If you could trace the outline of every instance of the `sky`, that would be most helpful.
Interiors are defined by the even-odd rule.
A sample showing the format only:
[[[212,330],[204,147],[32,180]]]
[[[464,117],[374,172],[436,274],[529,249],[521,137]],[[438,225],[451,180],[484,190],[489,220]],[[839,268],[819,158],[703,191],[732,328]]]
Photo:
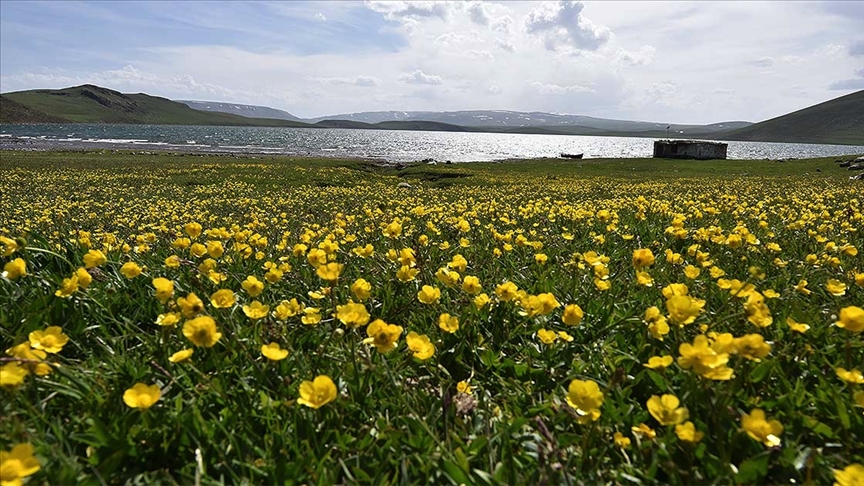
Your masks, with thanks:
[[[709,123],[734,120],[759,121],[864,89],[864,1],[793,2],[621,2],[557,1],[543,2],[325,1],[321,2],[15,1],[0,1],[0,92],[94,84],[125,92],[141,92],[176,99],[219,101],[270,106],[303,117],[380,110],[502,110],[554,112],[633,120],[682,123]]]

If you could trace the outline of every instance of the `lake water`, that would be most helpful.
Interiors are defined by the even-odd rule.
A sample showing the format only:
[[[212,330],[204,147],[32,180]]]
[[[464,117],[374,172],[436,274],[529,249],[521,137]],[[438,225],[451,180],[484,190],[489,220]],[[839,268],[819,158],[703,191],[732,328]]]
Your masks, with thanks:
[[[86,124],[45,124],[41,125],[0,125],[0,148],[38,148],[69,147],[159,149],[184,151],[249,153],[372,158],[394,161],[412,161],[429,158],[441,161],[465,162],[523,158],[556,157],[561,153],[584,153],[585,158],[651,157],[654,138],[640,138],[484,133],[293,128]],[[855,154],[864,153],[864,146],[856,146],[730,141],[727,156],[732,159],[801,158]]]

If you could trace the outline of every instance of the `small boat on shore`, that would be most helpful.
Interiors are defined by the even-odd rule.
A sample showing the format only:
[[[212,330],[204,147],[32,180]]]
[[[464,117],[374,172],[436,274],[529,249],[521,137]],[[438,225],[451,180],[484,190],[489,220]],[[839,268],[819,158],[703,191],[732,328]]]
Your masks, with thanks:
[[[584,154],[584,153],[575,154],[561,153],[560,152],[560,156],[561,158],[570,159],[582,159]]]

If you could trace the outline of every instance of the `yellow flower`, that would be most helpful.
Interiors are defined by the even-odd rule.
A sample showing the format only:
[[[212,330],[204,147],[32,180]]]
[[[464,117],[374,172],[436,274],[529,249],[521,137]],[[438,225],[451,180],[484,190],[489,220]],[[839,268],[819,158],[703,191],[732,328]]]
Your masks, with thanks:
[[[184,316],[188,318],[193,317],[204,310],[204,302],[195,294],[190,292],[186,297],[181,297],[177,299],[177,304],[181,309]]]
[[[360,257],[365,258],[372,256],[374,253],[374,248],[372,244],[368,244],[364,247],[357,247],[352,250],[353,253]]]
[[[84,255],[83,260],[87,269],[97,267],[105,263],[107,259],[103,252],[98,250],[94,250],[90,249],[88,253]]]
[[[789,327],[792,331],[800,333],[804,333],[811,328],[809,325],[804,323],[800,323],[796,321],[791,317],[787,317],[786,322]]]
[[[320,308],[314,308],[308,307],[303,309],[304,314],[301,318],[301,322],[306,325],[316,325],[321,321],[322,317],[320,313]]]
[[[773,319],[770,313],[770,310],[764,302],[764,297],[758,292],[754,291],[749,294],[746,302],[743,305],[745,313],[748,317],[748,321],[759,327],[767,327],[773,323]]]
[[[183,335],[196,346],[209,348],[215,345],[223,335],[217,330],[215,320],[208,316],[200,316],[185,322],[183,329]]]
[[[335,262],[331,262],[324,265],[319,266],[316,270],[317,275],[323,280],[329,283],[331,286],[335,284],[339,277],[344,267],[344,265]]]
[[[424,285],[417,295],[418,299],[421,303],[428,304],[432,304],[437,303],[440,298],[441,294],[439,289],[428,285]]]
[[[369,282],[362,278],[358,278],[350,287],[351,291],[358,300],[363,301],[368,299],[371,295],[371,291],[372,287]]]
[[[772,289],[767,289],[763,291],[762,290],[762,295],[766,298],[772,299],[780,297],[780,294],[775,291]]]
[[[640,285],[649,287],[653,286],[654,282],[653,279],[649,273],[644,271],[637,271],[636,276],[637,284]]]
[[[236,297],[233,291],[229,289],[221,289],[211,294],[210,298],[212,306],[216,308],[228,308],[234,305],[236,301]]]
[[[860,370],[856,369],[848,370],[848,372],[845,368],[839,367],[834,370],[839,378],[844,381],[851,384],[864,384],[864,376]]]
[[[568,394],[566,398],[567,403],[574,409],[578,416],[578,422],[584,424],[599,419],[601,413],[600,408],[604,401],[604,397],[596,382],[588,380],[572,380],[568,388]]]
[[[479,278],[475,276],[465,276],[462,285],[462,289],[467,293],[473,295],[478,294],[482,289]]]
[[[128,389],[124,392],[123,399],[126,405],[132,408],[137,408],[143,410],[149,408],[159,400],[161,396],[161,392],[158,385],[147,385],[143,383],[136,383],[132,388]]]
[[[134,262],[125,262],[120,268],[120,272],[125,278],[130,279],[134,278],[141,274],[143,269],[138,265]]]
[[[304,305],[298,302],[296,298],[292,298],[291,301],[283,301],[275,308],[274,314],[277,319],[283,321],[298,314],[298,313],[303,311]]]
[[[734,347],[737,353],[744,358],[758,362],[769,354],[771,350],[771,346],[765,342],[763,336],[759,334],[748,334],[734,339]]]
[[[319,375],[312,381],[303,381],[299,388],[300,397],[297,401],[298,404],[305,405],[311,408],[316,409],[332,401],[336,398],[338,392],[335,384],[332,379],[325,375]]]
[[[799,282],[795,287],[795,291],[804,295],[809,295],[812,293],[808,288],[807,290],[808,281],[803,279],[799,281]]]
[[[84,268],[78,268],[74,275],[77,278],[78,284],[81,289],[86,289],[92,282],[92,277],[88,271]]]
[[[679,399],[673,395],[666,394],[661,397],[654,395],[647,402],[647,407],[650,414],[662,425],[675,425],[680,424],[689,418],[689,411],[683,407],[679,407],[680,403]]]
[[[498,297],[503,301],[510,301],[517,297],[519,288],[513,283],[508,281],[497,286],[495,292]]]
[[[662,341],[664,336],[670,332],[666,319],[657,307],[653,306],[646,309],[644,320],[648,325],[648,329],[652,336],[653,337]]]
[[[10,362],[0,367],[0,387],[13,387],[21,384],[29,373],[28,369],[16,362]]]
[[[841,309],[839,315],[839,319],[834,325],[852,332],[858,333],[864,331],[864,309],[856,306],[850,306]]]
[[[457,316],[452,316],[448,313],[444,313],[439,316],[439,327],[444,331],[452,334],[456,332],[459,328],[459,321]]]
[[[169,268],[179,268],[181,264],[181,260],[179,256],[175,255],[171,255],[164,260],[164,265]]]
[[[833,470],[835,482],[833,486],[861,486],[864,482],[864,465],[854,463],[847,466],[842,470]]]
[[[695,426],[690,420],[682,424],[676,425],[675,430],[676,436],[682,441],[697,444],[704,436],[703,432],[696,430]]]
[[[173,296],[174,290],[174,283],[166,278],[161,277],[157,277],[152,280],[152,285],[154,286],[156,298],[161,302],[164,303]]]
[[[406,282],[413,281],[419,272],[419,270],[406,265],[402,265],[396,274],[397,278],[402,282]]]
[[[427,359],[433,356],[435,352],[435,347],[426,335],[419,335],[413,331],[406,336],[406,342],[409,349],[413,352],[413,356],[421,360]]]
[[[537,333],[538,338],[545,344],[549,345],[554,344],[558,337],[558,335],[555,331],[551,330],[543,329],[539,329]]]
[[[780,445],[781,441],[779,437],[784,431],[783,425],[778,420],[766,420],[765,414],[763,410],[757,408],[752,410],[750,414],[743,414],[741,421],[742,427],[747,434],[753,439],[758,441],[769,447],[775,447]]]
[[[23,478],[33,475],[41,468],[39,461],[34,456],[34,449],[28,442],[14,445],[10,451],[0,450],[0,483],[3,486],[20,486]]]
[[[535,254],[535,260],[537,264],[543,265],[548,261],[548,257],[546,254],[542,253],[537,253],[539,254]]]
[[[189,349],[184,349],[173,354],[169,358],[169,362],[174,363],[178,363],[183,362],[189,360],[194,352],[194,349],[188,348]]]
[[[864,272],[860,272],[862,273],[856,273],[854,277],[855,284],[859,287],[864,287]]]
[[[451,287],[457,284],[461,278],[459,274],[455,271],[450,270],[445,267],[440,267],[436,273],[436,277],[440,282],[446,286]]]
[[[345,325],[351,327],[358,327],[366,325],[370,321],[370,316],[367,310],[363,304],[350,301],[344,305],[338,305],[336,318]]]
[[[451,260],[452,261],[448,263],[448,267],[452,268],[460,272],[464,272],[466,270],[468,262],[461,254],[455,254]]]
[[[202,227],[199,223],[195,222],[191,222],[184,225],[184,231],[190,238],[195,239],[201,234]]]
[[[395,349],[399,337],[404,329],[400,326],[389,324],[380,319],[377,319],[367,326],[367,332],[368,338],[363,340],[363,343],[374,345],[379,353],[387,353]]]
[[[575,326],[579,324],[584,317],[584,313],[580,306],[576,304],[569,304],[565,306],[563,313],[562,318],[563,323],[571,326]]]
[[[638,249],[633,251],[632,260],[633,266],[638,269],[650,266],[655,262],[655,258],[652,251],[649,249]]]
[[[829,279],[826,284],[825,288],[831,295],[836,296],[841,296],[845,295],[847,286],[842,282],[838,280],[834,279]]]
[[[691,297],[688,295],[674,295],[667,300],[666,304],[670,320],[675,323],[681,326],[692,323],[701,312],[705,302]]]
[[[157,325],[164,326],[173,326],[180,322],[181,318],[180,313],[174,312],[169,312],[164,314],[160,314],[157,318],[155,322]]]
[[[62,349],[69,341],[69,337],[63,333],[61,327],[57,326],[50,326],[44,330],[34,331],[29,334],[30,345],[35,349],[41,350],[49,354],[59,353]]]
[[[665,369],[672,364],[673,360],[673,356],[653,356],[647,361],[649,362],[643,365],[644,367],[661,371]]]
[[[17,258],[9,262],[4,265],[4,269],[3,276],[11,280],[15,280],[27,274],[26,269],[26,262],[21,258]]]
[[[5,351],[10,356],[29,361],[23,365],[31,372],[39,376],[45,376],[51,373],[51,367],[48,363],[40,362],[47,357],[47,353],[42,350],[32,348],[29,341],[25,341]]]
[[[468,394],[469,396],[472,392],[472,389],[470,385],[467,381],[459,381],[457,384],[457,391],[460,393]]]
[[[472,301],[473,305],[479,309],[480,309],[487,305],[491,300],[489,296],[485,293],[481,293],[475,297]]]
[[[206,249],[207,253],[211,258],[216,259],[220,258],[224,252],[224,248],[221,241],[208,241],[206,245]]]
[[[674,296],[685,296],[689,295],[689,290],[686,284],[676,283],[672,283],[663,288],[662,291],[663,296],[667,299],[669,299]]]
[[[697,278],[701,272],[699,268],[692,265],[688,265],[684,270],[685,277],[692,280]]]
[[[613,440],[615,445],[621,449],[625,449],[629,448],[631,444],[631,440],[623,435],[621,432],[617,431],[613,434]]]
[[[328,257],[326,252],[320,249],[315,248],[309,251],[307,255],[307,261],[314,267],[318,267],[327,263]]]
[[[269,312],[269,306],[263,304],[257,300],[254,300],[251,304],[242,306],[243,311],[246,316],[253,320],[257,320],[266,317]]]
[[[261,350],[262,355],[268,359],[272,361],[279,361],[285,359],[289,354],[288,350],[281,349],[278,343],[272,342],[266,345],[262,345]]]
[[[638,436],[652,440],[656,438],[656,432],[644,423],[640,423],[639,425],[631,428],[631,431]]]
[[[383,235],[389,238],[396,238],[401,235],[402,231],[402,225],[398,220],[394,220],[386,226],[382,231]]]
[[[732,378],[734,371],[726,366],[729,358],[729,353],[719,353],[710,346],[707,336],[703,335],[697,335],[692,344],[688,343],[682,343],[679,347],[679,351],[680,355],[677,361],[680,366],[685,369],[693,368],[694,371],[702,377],[714,380],[728,380]]]
[[[264,283],[259,280],[254,276],[249,275],[241,284],[241,287],[245,290],[250,297],[257,297],[263,292],[264,288]]]
[[[0,248],[2,248],[2,257],[10,256],[16,252],[20,247],[17,241],[14,239],[3,236],[0,236]]]
[[[558,338],[566,342],[571,342],[575,339],[573,337],[564,331],[558,331]]]

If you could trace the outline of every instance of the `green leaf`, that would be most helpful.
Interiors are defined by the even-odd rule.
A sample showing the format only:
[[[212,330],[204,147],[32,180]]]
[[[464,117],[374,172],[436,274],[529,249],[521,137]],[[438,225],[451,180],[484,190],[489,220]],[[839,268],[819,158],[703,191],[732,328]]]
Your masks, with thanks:
[[[750,374],[750,378],[751,382],[755,383],[759,383],[767,377],[774,365],[774,361],[768,360],[761,363],[752,370]]]
[[[767,475],[768,467],[769,455],[764,454],[758,457],[745,460],[738,468],[738,472],[735,478],[736,483],[751,483],[758,482]]]

